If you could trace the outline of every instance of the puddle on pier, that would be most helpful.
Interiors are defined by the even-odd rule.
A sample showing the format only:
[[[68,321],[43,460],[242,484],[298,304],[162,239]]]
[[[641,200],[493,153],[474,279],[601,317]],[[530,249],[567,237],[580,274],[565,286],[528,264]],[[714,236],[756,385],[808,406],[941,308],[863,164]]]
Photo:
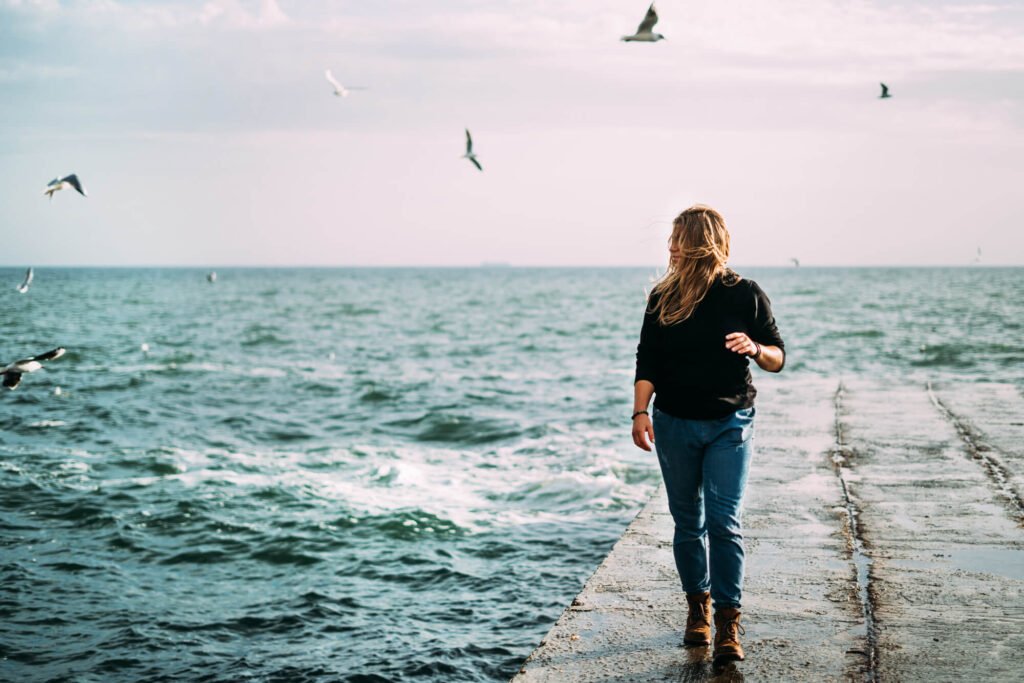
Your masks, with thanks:
[[[1024,581],[1024,549],[986,546],[968,546],[933,553],[913,559],[905,558],[889,560],[889,564],[915,569],[948,571],[949,567],[973,573],[984,573],[1002,576],[1010,579]]]

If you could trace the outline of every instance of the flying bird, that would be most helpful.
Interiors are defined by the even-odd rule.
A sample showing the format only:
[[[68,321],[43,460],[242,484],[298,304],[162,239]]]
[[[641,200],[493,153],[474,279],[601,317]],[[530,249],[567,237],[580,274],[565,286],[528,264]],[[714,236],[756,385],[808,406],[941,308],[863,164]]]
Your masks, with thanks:
[[[793,263],[794,267],[800,267],[800,262],[798,258],[792,257],[791,256],[790,261]]]
[[[80,182],[76,174],[71,174],[63,178],[56,178],[49,182],[44,192],[52,200],[54,192],[70,187],[74,188],[77,192],[84,196],[88,196],[86,190]]]
[[[891,96],[889,93],[889,89],[887,85],[881,82],[880,84],[882,91],[879,97],[880,99],[891,98]]]
[[[470,132],[466,128],[466,152],[462,158],[466,158],[473,163],[476,168],[481,171],[483,170],[473,151],[473,144]]]
[[[19,385],[23,374],[34,372],[42,367],[42,361],[47,361],[54,360],[64,355],[66,349],[61,346],[55,349],[39,355],[16,361],[0,369],[3,376],[2,384],[9,389],[13,390]]]
[[[644,18],[633,35],[623,36],[620,40],[628,42],[656,42],[666,38],[662,34],[653,32],[652,30],[659,20],[655,6],[652,2]]]
[[[213,283],[215,283],[217,279],[217,273],[214,271],[212,271],[207,274],[207,278],[208,282]]]
[[[336,80],[330,69],[324,71],[326,79],[334,88],[334,96],[347,97],[351,90],[364,90],[367,88],[360,86],[352,86],[346,87]]]
[[[21,293],[27,293],[32,282],[34,277],[34,271],[32,267],[28,267],[24,280],[21,284],[17,286],[17,291]]]
[[[980,246],[978,247],[977,248],[976,255],[974,260],[975,264],[981,262],[982,256],[982,251]]]

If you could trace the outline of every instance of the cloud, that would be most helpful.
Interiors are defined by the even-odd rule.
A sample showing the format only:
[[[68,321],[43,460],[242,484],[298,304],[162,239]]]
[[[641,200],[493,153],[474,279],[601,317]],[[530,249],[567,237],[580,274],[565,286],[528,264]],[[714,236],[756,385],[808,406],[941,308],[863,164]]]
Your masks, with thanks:
[[[245,5],[239,0],[211,0],[202,6],[198,15],[198,22],[205,26],[214,26],[233,29],[246,29],[251,30],[281,27],[290,23],[289,18],[275,0],[261,0],[259,8],[255,10],[246,9]]]
[[[59,0],[3,0],[0,4],[0,8],[10,9],[17,11],[34,12],[51,13],[60,10],[60,4]]]
[[[76,0],[65,2],[58,0],[0,0],[0,19],[5,10],[21,17],[41,21],[62,21],[91,26],[95,28],[124,30],[185,29],[196,26],[222,29],[257,30],[283,27],[291,22],[276,0],[210,0],[199,6],[192,2],[149,2],[131,3],[115,0]]]
[[[0,83],[9,83],[32,82],[43,80],[66,79],[76,77],[81,72],[77,67],[60,65],[55,66],[25,62],[11,62],[9,63],[0,63]]]
[[[702,3],[661,0],[659,28],[669,39],[657,45],[623,45],[617,39],[636,25],[642,12],[617,0],[568,0],[557,3],[529,0],[513,3],[478,0],[451,0],[445,3],[418,3],[395,0],[367,4],[322,0],[290,4],[287,14],[277,0],[227,0],[143,2],[116,0],[0,0],[0,22],[5,11],[38,19],[128,30],[169,29],[273,30],[286,27],[343,41],[348,46],[461,59],[469,55],[491,56],[512,55],[519,60],[545,60],[554,55],[567,63],[598,68],[633,67],[668,56],[688,71],[734,76],[736,64],[751,74],[760,68],[783,74],[791,64],[820,65],[838,72],[885,68],[898,75],[916,70],[981,69],[1024,69],[1024,41],[1019,40],[1024,13],[1018,6],[961,2],[940,3],[823,2],[819,0],[781,0],[753,3],[730,0]],[[793,81],[807,77],[800,68],[793,69]]]

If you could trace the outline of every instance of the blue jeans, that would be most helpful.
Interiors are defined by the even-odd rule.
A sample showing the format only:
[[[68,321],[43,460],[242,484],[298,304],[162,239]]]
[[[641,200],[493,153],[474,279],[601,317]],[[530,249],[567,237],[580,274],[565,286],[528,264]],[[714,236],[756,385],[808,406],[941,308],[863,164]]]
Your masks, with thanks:
[[[753,423],[755,410],[752,406],[720,419],[704,420],[679,419],[654,408],[653,421],[656,449],[667,491],[669,507],[675,524],[673,547],[675,561],[685,594],[693,594],[710,590],[716,608],[741,606],[744,565],[744,549],[741,525],[742,500],[753,450]]]

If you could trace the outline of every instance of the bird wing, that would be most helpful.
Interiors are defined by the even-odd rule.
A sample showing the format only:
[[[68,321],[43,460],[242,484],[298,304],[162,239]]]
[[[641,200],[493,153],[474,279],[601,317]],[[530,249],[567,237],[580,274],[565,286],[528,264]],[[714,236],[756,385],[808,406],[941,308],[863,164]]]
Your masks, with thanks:
[[[330,70],[328,68],[325,72],[325,76],[327,81],[338,90],[344,90],[344,88],[333,76]]]
[[[653,2],[649,8],[643,20],[639,25],[636,32],[637,34],[650,33],[658,21],[658,16]]]
[[[34,275],[33,267],[32,269],[31,267],[27,269],[24,281],[22,284],[22,286],[26,287],[32,283]]]
[[[41,368],[42,366],[39,362],[33,359],[24,359],[12,363],[7,371],[11,371],[23,374],[33,372]]]
[[[471,155],[473,151],[472,148],[472,139],[469,131],[466,128],[466,154]]]
[[[888,94],[888,88],[885,83],[880,83],[882,90],[882,94],[883,96],[887,94]]]
[[[481,165],[478,161],[475,156],[470,156],[469,159],[474,165],[477,169],[481,171],[483,170]]]
[[[66,353],[66,349],[63,347],[59,347],[38,355],[37,355],[18,362],[19,364],[37,361],[45,361],[54,360],[60,357]]]
[[[71,185],[74,189],[84,196],[88,196],[84,188],[81,184],[76,174],[71,174],[60,180],[62,182],[66,182]]]
[[[9,389],[13,390],[20,384],[22,373],[11,370],[13,371],[8,371],[3,374],[3,386]]]

